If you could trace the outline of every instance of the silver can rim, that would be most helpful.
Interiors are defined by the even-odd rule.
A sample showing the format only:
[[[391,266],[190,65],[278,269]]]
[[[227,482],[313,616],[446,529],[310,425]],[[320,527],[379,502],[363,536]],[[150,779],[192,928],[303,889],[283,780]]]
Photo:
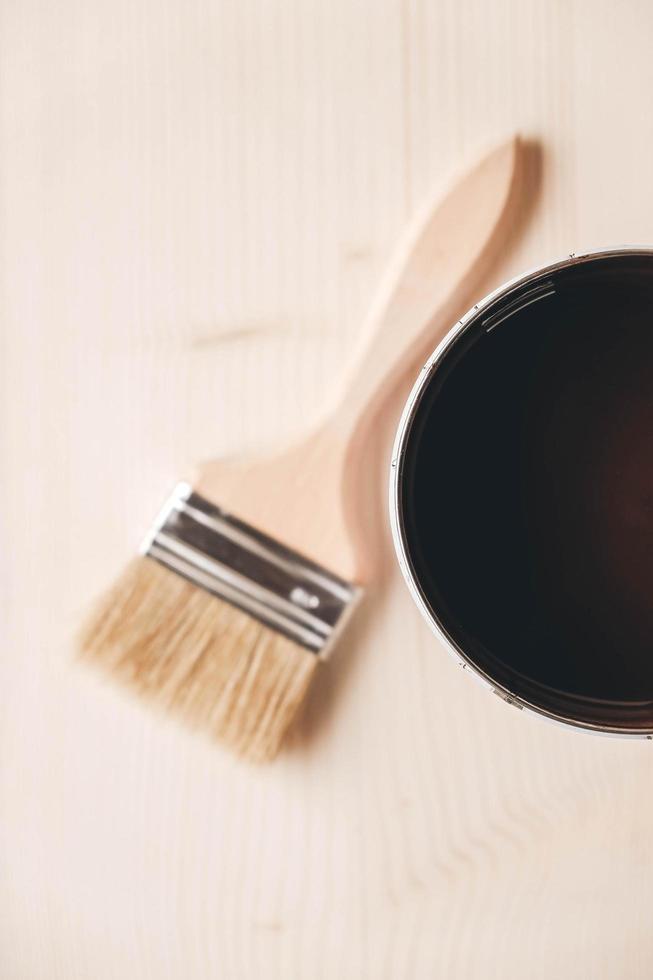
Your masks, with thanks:
[[[563,258],[544,265],[537,266],[505,282],[476,303],[453,325],[421,368],[405,404],[398,425],[392,449],[389,485],[389,518],[395,551],[402,574],[414,601],[430,628],[456,663],[485,688],[498,696],[507,703],[564,728],[601,735],[631,739],[653,739],[653,730],[634,730],[616,726],[595,724],[553,712],[524,698],[493,678],[475,663],[447,632],[434,615],[412,569],[405,540],[403,516],[400,503],[401,497],[402,462],[412,423],[422,398],[445,356],[461,335],[481,318],[489,307],[523,285],[550,275],[568,267],[592,262],[600,259],[623,256],[653,256],[653,246],[631,245],[569,253]]]

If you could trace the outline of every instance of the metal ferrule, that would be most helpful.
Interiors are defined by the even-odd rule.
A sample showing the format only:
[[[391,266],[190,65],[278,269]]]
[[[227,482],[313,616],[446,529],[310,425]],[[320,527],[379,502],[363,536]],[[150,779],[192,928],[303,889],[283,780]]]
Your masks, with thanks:
[[[182,576],[195,585],[241,609],[261,622],[323,658],[352,611],[361,590],[229,514],[194,492],[188,484],[180,482],[174,490],[141,548],[142,553]]]

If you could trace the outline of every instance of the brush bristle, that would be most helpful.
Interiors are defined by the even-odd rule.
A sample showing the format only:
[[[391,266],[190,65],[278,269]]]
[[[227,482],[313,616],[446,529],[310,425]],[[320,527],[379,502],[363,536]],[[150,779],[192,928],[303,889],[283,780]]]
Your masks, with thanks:
[[[318,661],[316,656],[233,606],[195,586],[148,557],[135,558],[96,609],[79,640],[84,658],[99,664],[139,694],[182,716],[191,726],[205,730],[250,760],[263,761],[274,757],[305,696]]]

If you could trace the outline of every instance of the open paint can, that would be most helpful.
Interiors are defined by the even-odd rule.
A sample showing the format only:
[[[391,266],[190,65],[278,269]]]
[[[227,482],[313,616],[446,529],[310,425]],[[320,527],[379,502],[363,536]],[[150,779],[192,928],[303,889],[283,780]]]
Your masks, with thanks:
[[[461,666],[511,704],[581,729],[650,738],[653,733],[653,249],[631,248],[574,255],[512,281],[473,307],[453,328],[422,369],[404,410],[393,450],[390,503],[395,544],[402,571],[419,608]]]

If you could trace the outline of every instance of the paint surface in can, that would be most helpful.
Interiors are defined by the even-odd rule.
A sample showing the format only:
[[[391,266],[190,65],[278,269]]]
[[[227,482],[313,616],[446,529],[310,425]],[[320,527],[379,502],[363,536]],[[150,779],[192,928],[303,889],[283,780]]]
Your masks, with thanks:
[[[457,648],[488,677],[547,712],[584,723],[638,729],[653,727],[653,257],[623,254],[564,268],[545,282],[536,301],[521,304],[509,296],[458,338],[427,382],[406,436],[402,464],[401,511],[405,544],[413,576],[432,613]]]

